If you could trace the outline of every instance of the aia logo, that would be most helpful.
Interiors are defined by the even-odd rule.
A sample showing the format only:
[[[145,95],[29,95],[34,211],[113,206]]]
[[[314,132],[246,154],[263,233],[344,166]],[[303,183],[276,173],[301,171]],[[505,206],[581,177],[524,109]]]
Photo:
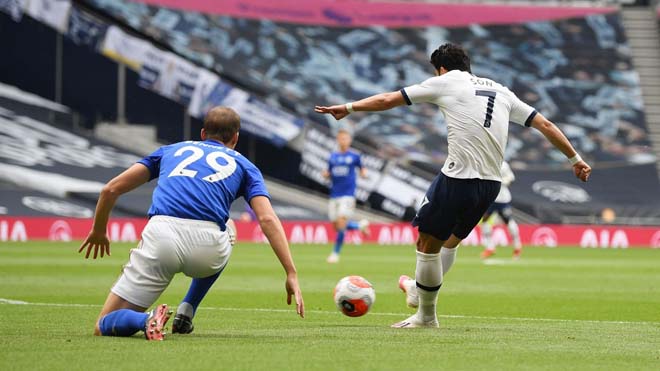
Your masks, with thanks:
[[[49,241],[62,241],[67,242],[71,241],[72,237],[72,231],[70,225],[66,221],[62,220],[56,220],[51,226],[49,232]]]
[[[657,231],[652,237],[650,243],[651,248],[658,249],[660,249],[660,231]]]
[[[540,227],[533,232],[531,239],[531,245],[536,246],[557,247],[557,235],[555,231],[550,228],[546,227]]]

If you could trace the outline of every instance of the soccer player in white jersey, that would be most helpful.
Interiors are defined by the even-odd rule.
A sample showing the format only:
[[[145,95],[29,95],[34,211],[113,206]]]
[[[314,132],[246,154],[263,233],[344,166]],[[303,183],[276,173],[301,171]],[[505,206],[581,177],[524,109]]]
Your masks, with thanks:
[[[453,44],[444,44],[432,53],[430,62],[434,67],[436,76],[398,91],[378,94],[355,102],[331,106],[315,106],[315,112],[330,114],[338,120],[356,111],[382,111],[406,104],[421,103],[430,103],[438,106],[445,118],[448,134],[448,157],[441,171],[430,186],[412,225],[418,226],[417,257],[415,280],[418,308],[414,315],[393,325],[397,328],[438,327],[436,310],[437,296],[445,275],[454,263],[458,244],[469,234],[499,193],[501,178],[500,171],[507,139],[509,122],[537,129],[558,149],[567,157],[573,166],[574,175],[586,182],[591,172],[590,166],[582,160],[564,134],[551,122],[531,107],[520,100],[507,88],[494,81],[471,74],[469,57],[461,47]]]
[[[106,336],[129,336],[144,330],[147,340],[163,340],[163,329],[172,313],[165,304],[157,306],[151,313],[144,313],[158,298],[169,284],[175,274],[181,272],[193,278],[210,277],[223,270],[229,259],[232,249],[226,227],[231,203],[238,197],[244,197],[255,212],[261,227],[286,273],[285,285],[288,304],[294,296],[298,315],[304,316],[304,305],[296,270],[282,225],[274,212],[260,171],[248,160],[233,149],[238,141],[241,118],[231,109],[226,107],[215,107],[206,115],[200,141],[187,141],[161,147],[107,183],[100,194],[91,231],[78,252],[86,251],[86,259],[93,250],[93,258],[110,254],[110,245],[107,235],[107,224],[112,209],[119,196],[153,179],[159,178],[149,211],[149,221],[145,227],[139,247],[131,250],[130,257],[119,278],[111,289],[96,323],[94,334]]]
[[[338,150],[331,153],[328,163],[328,168],[323,173],[324,177],[330,179],[331,184],[330,191],[330,198],[328,208],[328,215],[336,232],[336,237],[333,250],[327,259],[327,263],[338,263],[340,254],[344,241],[346,230],[359,230],[368,235],[369,222],[365,219],[358,221],[350,220],[355,210],[355,193],[357,185],[357,172],[363,178],[367,176],[366,171],[361,162],[360,154],[350,149],[352,138],[349,131],[345,128],[339,128],[336,138]]]
[[[482,239],[485,248],[481,255],[481,259],[487,259],[495,253],[496,247],[492,237],[492,228],[490,220],[493,214],[497,213],[502,221],[507,227],[513,242],[514,249],[513,254],[513,259],[519,259],[522,252],[522,247],[518,225],[513,218],[510,204],[512,199],[511,193],[508,186],[515,180],[515,176],[508,163],[503,160],[501,171],[501,178],[502,178],[500,191],[496,199],[487,210],[482,219],[481,225]]]

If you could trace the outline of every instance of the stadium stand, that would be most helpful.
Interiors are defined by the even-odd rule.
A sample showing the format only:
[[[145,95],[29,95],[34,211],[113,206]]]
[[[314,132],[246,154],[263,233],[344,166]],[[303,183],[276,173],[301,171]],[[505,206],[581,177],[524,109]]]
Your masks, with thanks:
[[[0,83],[0,124],[3,130],[0,134],[0,191],[2,198],[0,205],[0,214],[12,216],[54,216],[78,218],[91,218],[99,191],[105,182],[139,159],[140,155],[127,152],[91,136],[77,132],[78,115],[66,107],[10,86]],[[149,183],[139,189],[120,198],[113,214],[114,217],[145,217],[149,206],[154,183]],[[275,184],[269,188],[274,189],[273,202],[283,219],[325,220],[325,213],[288,201]],[[246,210],[243,202],[237,202],[232,209],[231,217],[238,220]]]
[[[0,84],[0,119],[3,130],[0,134],[0,157],[2,205],[5,215],[49,215],[88,218],[92,216],[98,192],[103,185],[102,181],[111,177],[136,161],[138,156],[120,151],[94,138],[73,133],[78,117],[69,108],[4,84]],[[148,194],[124,200],[119,204],[117,216],[144,215],[149,198]]]
[[[268,175],[319,191],[326,189],[317,172],[332,144],[332,123],[310,113],[312,104],[349,100],[384,90],[395,90],[429,76],[428,50],[445,39],[463,43],[472,54],[474,72],[503,82],[549,117],[559,123],[602,177],[617,183],[604,188],[595,182],[584,185],[573,184],[565,178],[564,158],[557,153],[548,158],[537,134],[514,127],[507,151],[519,179],[513,186],[515,207],[545,222],[569,222],[599,215],[602,208],[613,208],[620,217],[651,218],[659,216],[657,158],[651,146],[638,74],[634,68],[619,9],[595,8],[592,14],[536,22],[444,27],[325,27],[278,21],[256,20],[172,9],[125,1],[90,0],[74,2],[67,32],[68,38],[106,55],[109,36],[116,25],[148,42],[195,63],[197,67],[220,74],[211,92],[204,98],[210,103],[240,102],[261,113],[253,119],[275,116],[285,129],[270,137],[263,137],[263,128],[253,127],[241,151],[254,157]],[[389,114],[365,116],[356,120],[358,146],[369,158],[370,179],[361,185],[358,198],[372,207],[400,217],[416,203],[446,155],[442,118],[426,107],[399,109]],[[171,141],[183,139],[200,126],[193,113],[187,128],[180,125],[187,117],[184,106],[192,106],[198,86],[179,84],[171,94],[157,78],[168,74],[168,66],[189,66],[178,61],[163,68],[126,68],[125,86],[135,110],[127,109],[127,121],[158,123],[159,138]],[[118,103],[116,83],[120,76],[116,66],[104,59],[110,77],[104,86],[116,86],[100,93],[110,97],[103,107],[90,109],[84,117],[112,119]],[[148,91],[137,84],[167,97],[148,97],[164,107],[162,120],[143,108]],[[85,102],[72,100],[71,106],[84,112]],[[586,194],[578,198],[550,196],[559,194]],[[635,183],[624,181],[634,175]]]
[[[429,73],[427,50],[442,40],[451,40],[464,45],[471,51],[475,74],[499,79],[557,122],[566,124],[570,136],[581,137],[580,150],[598,162],[643,163],[656,162],[649,150],[638,78],[631,64],[619,13],[546,23],[509,26],[404,29],[319,27],[199,14],[121,1],[90,0],[92,4],[125,19],[128,23],[166,43],[189,58],[200,62],[211,60],[223,73],[258,89],[274,91],[301,115],[310,114],[309,105],[300,102],[323,102],[352,100],[384,90],[394,90],[424,79]],[[446,148],[437,148],[445,139],[441,118],[420,109],[366,117],[357,122],[360,138],[378,141],[385,139],[389,146],[382,151],[413,156],[425,163],[436,163],[435,171],[444,161]],[[547,163],[556,164],[563,161],[562,157],[550,158],[539,153],[540,138],[515,131],[508,148],[508,156],[530,166]]]

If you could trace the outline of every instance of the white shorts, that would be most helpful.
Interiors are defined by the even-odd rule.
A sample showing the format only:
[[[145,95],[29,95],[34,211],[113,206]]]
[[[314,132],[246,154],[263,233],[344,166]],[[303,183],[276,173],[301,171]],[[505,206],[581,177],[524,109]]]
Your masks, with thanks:
[[[222,270],[228,261],[232,250],[227,232],[222,232],[215,222],[184,219],[166,216],[155,216],[150,219],[142,233],[142,239],[137,248],[131,250],[128,263],[124,266],[121,275],[111,290],[115,294],[135,305],[147,308],[154,303],[167,287],[176,273],[182,272],[188,276],[195,278],[201,278],[210,276]]]
[[[331,221],[334,221],[341,217],[349,218],[353,215],[355,208],[355,204],[356,202],[354,197],[346,196],[341,196],[343,197],[331,198],[329,202],[328,216]]]

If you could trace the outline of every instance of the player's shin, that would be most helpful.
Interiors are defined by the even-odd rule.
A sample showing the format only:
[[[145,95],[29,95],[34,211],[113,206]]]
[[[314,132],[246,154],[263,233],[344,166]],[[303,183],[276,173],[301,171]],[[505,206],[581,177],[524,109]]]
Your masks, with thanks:
[[[518,225],[515,220],[511,219],[510,219],[508,224],[507,225],[511,236],[514,243],[514,247],[515,249],[519,249],[522,247],[520,239],[519,229]]]
[[[333,251],[336,255],[340,253],[343,246],[345,235],[345,230],[338,230]]]
[[[491,224],[487,221],[485,221],[481,223],[482,240],[482,243],[486,249],[490,250],[494,250],[494,245],[491,246],[492,236],[492,228]]]
[[[177,309],[177,314],[182,314],[192,319],[199,305],[211,287],[223,271],[221,270],[218,272],[210,276],[203,278],[194,278],[186,295],[182,302]]]
[[[145,329],[145,324],[149,316],[147,313],[139,312],[129,309],[120,309],[109,313],[100,319],[99,326],[100,331],[103,336],[120,336],[124,337],[131,336],[140,331]]]
[[[419,305],[417,315],[420,320],[427,322],[436,320],[436,307],[438,292],[442,284],[443,277],[441,253],[429,254],[417,251],[416,279],[417,291],[419,298]]]
[[[450,269],[453,265],[457,255],[458,245],[454,248],[442,247],[440,253],[442,264],[442,271],[443,277],[447,274]]]

